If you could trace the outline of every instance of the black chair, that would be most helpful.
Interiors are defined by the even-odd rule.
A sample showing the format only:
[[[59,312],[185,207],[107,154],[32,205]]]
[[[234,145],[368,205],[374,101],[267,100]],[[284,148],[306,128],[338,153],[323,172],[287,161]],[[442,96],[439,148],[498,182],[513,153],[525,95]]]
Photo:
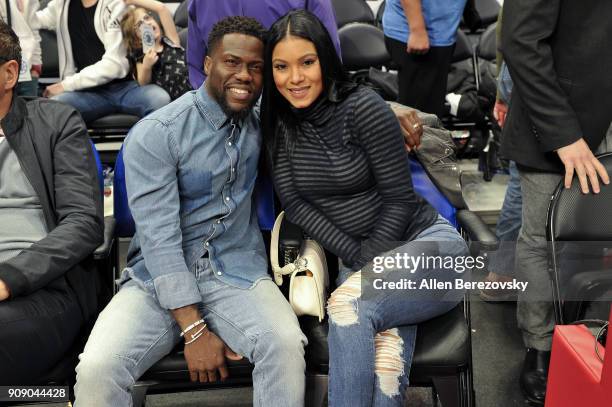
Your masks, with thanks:
[[[369,24],[375,24],[375,19],[372,10],[365,0],[332,0],[331,2],[335,13],[337,26],[340,28],[347,24],[357,22],[361,22]]]
[[[375,26],[364,23],[355,22],[342,26],[338,31],[342,56],[342,61],[345,68],[350,71],[356,71],[370,68],[371,67],[380,67],[388,64],[391,59],[385,45],[384,36],[383,32]]]
[[[188,24],[188,6],[189,0],[183,0],[175,11],[173,19],[179,33],[182,28],[187,28]]]
[[[496,33],[497,23],[493,23],[486,29],[480,37],[478,42],[477,49],[477,54],[479,58],[489,61],[495,61],[497,54],[497,42]]]
[[[481,20],[481,25],[484,29],[497,21],[498,15],[500,10],[500,6],[497,0],[475,0],[475,6]]]
[[[376,14],[376,23],[377,27],[383,30],[383,17],[386,5],[386,1],[384,0],[383,0],[379,6],[379,7]]]
[[[186,50],[187,49],[188,39],[188,30],[187,28],[183,28],[178,32],[180,41],[180,45]]]
[[[547,223],[547,239],[549,243],[549,260],[556,320],[558,324],[568,323],[585,317],[585,311],[591,302],[606,302],[606,307],[598,318],[607,320],[612,293],[612,265],[602,263],[603,250],[612,248],[612,185],[601,185],[600,194],[582,194],[576,175],[570,189],[565,189],[562,179],[557,188],[549,205]],[[609,174],[612,174],[612,152],[597,156]],[[588,258],[589,254],[594,257],[595,268]],[[573,267],[578,261],[579,267]],[[569,270],[564,272],[564,266]]]

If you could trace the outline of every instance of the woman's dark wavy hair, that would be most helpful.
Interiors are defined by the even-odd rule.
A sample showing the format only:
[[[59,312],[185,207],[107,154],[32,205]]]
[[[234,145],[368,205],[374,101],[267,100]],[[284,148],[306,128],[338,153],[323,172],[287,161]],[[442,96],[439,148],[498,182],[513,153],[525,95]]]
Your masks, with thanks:
[[[313,43],[317,52],[323,80],[323,96],[332,102],[341,101],[352,88],[356,85],[350,81],[327,30],[318,18],[310,12],[305,10],[293,10],[276,21],[269,30],[265,49],[264,87],[262,102],[262,120],[263,136],[265,152],[262,156],[266,162],[264,168],[271,172],[274,166],[273,155],[279,143],[284,142],[286,148],[290,151],[297,138],[298,119],[292,111],[290,103],[280,94],[276,88],[273,77],[272,54],[276,45],[288,36],[298,37],[309,41]]]

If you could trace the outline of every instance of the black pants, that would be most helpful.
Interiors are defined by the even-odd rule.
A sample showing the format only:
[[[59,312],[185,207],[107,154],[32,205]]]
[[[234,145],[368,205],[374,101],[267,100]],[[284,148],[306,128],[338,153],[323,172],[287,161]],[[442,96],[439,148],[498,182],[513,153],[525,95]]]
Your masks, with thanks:
[[[454,45],[443,47],[431,47],[427,53],[422,55],[410,54],[406,52],[407,44],[385,36],[385,43],[393,61],[398,66],[399,92],[398,102],[405,105],[410,106],[425,112],[441,116],[445,114],[444,102],[447,91],[447,78],[454,49]]]
[[[43,288],[27,296],[0,302],[0,385],[11,385],[36,383],[37,379],[47,373],[65,354],[70,348],[81,330],[83,319],[76,297],[70,288]]]

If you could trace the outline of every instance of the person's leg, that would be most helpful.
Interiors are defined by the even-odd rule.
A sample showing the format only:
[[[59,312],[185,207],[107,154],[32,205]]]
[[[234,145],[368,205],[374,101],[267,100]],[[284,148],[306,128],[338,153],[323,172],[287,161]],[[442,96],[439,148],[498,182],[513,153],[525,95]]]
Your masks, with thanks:
[[[156,110],[170,103],[171,99],[168,93],[163,89],[157,85],[151,84],[143,86],[139,86],[135,81],[127,81],[123,85],[118,98],[118,104],[121,111],[125,113],[143,117]]]
[[[520,177],[523,200],[522,225],[517,243],[516,258],[516,272],[519,280],[528,282],[528,286],[524,292],[519,293],[517,308],[517,318],[519,327],[523,333],[523,340],[526,347],[548,352],[551,347],[554,322],[551,281],[548,272],[548,247],[546,237],[546,223],[548,206],[552,195],[562,177],[560,174],[520,171]]]
[[[153,293],[138,285],[133,280],[126,283],[99,316],[83,352],[80,356],[80,362],[76,368],[77,380],[75,387],[75,407],[117,407],[132,406],[131,387],[140,376],[157,361],[170,352],[179,340],[180,331],[169,311],[162,309]]]
[[[65,92],[53,97],[52,99],[68,104],[75,108],[81,115],[86,123],[93,121],[101,117],[111,114],[117,110],[112,101],[107,98],[102,91],[102,87],[98,87],[96,91],[75,91]]]
[[[509,169],[510,177],[508,182],[503,204],[498,220],[496,228],[496,235],[500,241],[500,247],[490,256],[489,269],[490,272],[486,279],[492,281],[510,280],[514,275],[514,271],[516,244],[521,226],[522,210],[522,198],[519,173],[515,161],[510,161]],[[493,301],[515,298],[516,293],[507,291],[488,289],[490,290],[481,290],[481,299]]]
[[[32,384],[60,361],[76,339],[81,330],[83,321],[80,309],[75,295],[69,290],[49,289],[43,288],[29,295],[13,299],[0,303],[0,385]]]
[[[411,290],[383,289],[377,292],[373,288],[374,280],[379,279],[385,282],[398,282],[410,279],[418,288],[424,279],[435,279],[439,282],[451,282],[458,277],[454,270],[426,266],[413,273],[407,268],[387,268],[380,274],[359,271],[351,274],[341,286],[334,291],[328,303],[330,364],[329,383],[329,406],[403,406],[416,335],[416,324],[444,313],[456,306],[463,293],[451,289],[431,290],[415,288]],[[464,241],[452,226],[440,219],[437,223],[424,231],[414,240],[383,256],[395,257],[396,253],[405,254],[414,258],[427,256],[454,257],[467,255],[467,248]]]
[[[552,290],[550,277],[548,273],[548,246],[546,238],[546,223],[548,206],[552,195],[563,175],[558,174],[542,173],[519,170],[523,202],[522,217],[522,225],[517,243],[516,258],[516,273],[519,281],[528,282],[526,290],[519,293],[517,305],[517,316],[518,326],[522,331],[524,344],[527,350],[520,378],[520,386],[528,401],[543,403],[545,395],[554,321],[554,310],[552,302]]]
[[[427,53],[420,55],[406,53],[406,44],[388,37],[384,38],[393,61],[398,67],[399,103],[418,109],[424,112],[431,113],[441,116],[444,114],[444,103],[446,92],[447,80],[450,63],[454,46],[444,47],[431,47]]]
[[[38,96],[38,78],[33,78],[29,81],[19,82],[16,89],[17,96]]]
[[[274,406],[287,406],[298,407],[304,405],[305,387],[305,369],[304,350],[307,340],[301,331],[295,314],[277,286],[269,279],[260,280],[252,289],[239,289],[226,284],[218,280],[214,276],[207,259],[202,259],[201,271],[198,276],[200,290],[202,294],[204,304],[203,315],[211,331],[218,335],[233,351],[249,359],[255,366],[253,373],[254,400],[252,405],[261,407]]]

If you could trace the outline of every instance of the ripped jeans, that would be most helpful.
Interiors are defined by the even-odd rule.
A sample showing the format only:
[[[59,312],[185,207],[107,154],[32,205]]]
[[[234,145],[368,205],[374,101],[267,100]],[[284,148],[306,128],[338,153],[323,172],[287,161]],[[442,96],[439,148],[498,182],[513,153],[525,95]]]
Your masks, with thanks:
[[[468,273],[459,276],[455,271],[434,266],[421,268],[412,274],[403,264],[400,268],[386,269],[383,274],[375,274],[366,267],[361,271],[353,272],[342,265],[337,282],[338,287],[332,294],[328,302],[329,328],[328,342],[330,355],[329,388],[329,407],[382,406],[403,406],[416,336],[417,324],[447,312],[454,308],[464,296],[464,290],[446,289],[397,289],[373,290],[373,280],[381,278],[386,281],[412,280],[415,287],[420,287],[422,281],[430,282],[434,278],[438,284],[452,283],[455,278],[469,279]],[[412,256],[450,256],[454,258],[469,255],[467,246],[457,231],[440,216],[435,223],[423,231],[413,240],[386,254],[405,253]]]

